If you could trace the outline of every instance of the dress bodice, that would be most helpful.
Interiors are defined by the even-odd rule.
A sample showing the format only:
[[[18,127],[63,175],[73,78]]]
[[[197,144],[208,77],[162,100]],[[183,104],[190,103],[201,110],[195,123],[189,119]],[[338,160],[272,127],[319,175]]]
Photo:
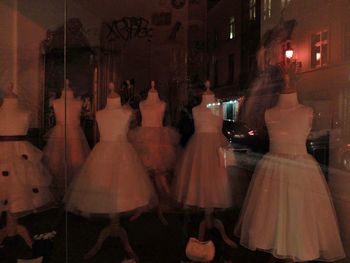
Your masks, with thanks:
[[[162,127],[163,125],[163,121],[165,109],[165,103],[163,102],[153,103],[155,104],[141,103],[140,105],[140,109],[142,117],[142,127]]]
[[[297,106],[285,109],[284,108],[276,107],[266,111],[265,116],[265,120],[267,125],[270,143],[270,152],[278,154],[288,154],[295,155],[307,153],[306,145],[306,141],[311,129],[313,112],[311,108],[298,104]]]
[[[129,127],[129,125],[132,114],[131,110],[123,108],[117,109],[104,109],[96,113],[96,119],[98,124],[100,135],[100,141],[127,141],[127,134]]]
[[[61,98],[59,99],[53,101],[54,112],[55,110],[56,123],[59,125],[63,125],[63,124],[67,125],[78,126],[80,125],[80,118],[82,106],[82,101],[72,98],[70,98],[65,101],[65,99]]]
[[[202,106],[198,106],[193,108],[193,115],[195,127],[195,133],[221,133],[222,131],[222,127],[223,121],[222,117],[219,116],[214,114],[211,109],[207,108],[203,108]]]
[[[13,98],[14,99],[4,99],[4,103],[0,109],[0,136],[11,136],[26,135],[30,124],[30,116],[29,112],[20,110],[18,107],[18,100]]]

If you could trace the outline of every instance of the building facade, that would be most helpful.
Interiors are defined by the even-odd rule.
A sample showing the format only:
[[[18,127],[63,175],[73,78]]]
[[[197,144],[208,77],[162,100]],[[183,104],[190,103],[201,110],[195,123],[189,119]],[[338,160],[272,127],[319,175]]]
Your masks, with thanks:
[[[222,98],[243,95],[252,80],[255,77],[256,61],[255,57],[260,37],[260,0],[254,0],[245,1],[237,0],[233,1],[229,0],[221,0],[208,11],[208,45],[207,43],[208,51],[208,75],[212,82],[217,94]]]

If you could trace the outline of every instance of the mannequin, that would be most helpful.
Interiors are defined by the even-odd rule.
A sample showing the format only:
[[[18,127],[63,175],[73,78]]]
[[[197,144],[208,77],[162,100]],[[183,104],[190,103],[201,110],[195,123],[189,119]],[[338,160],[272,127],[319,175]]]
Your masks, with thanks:
[[[56,124],[49,132],[46,136],[48,141],[44,149],[44,160],[53,176],[54,176],[54,186],[56,201],[59,202],[65,194],[66,187],[68,186],[72,179],[79,171],[84,162],[87,157],[90,150],[83,131],[80,126],[80,116],[83,102],[74,98],[74,93],[69,84],[69,80],[66,80],[65,88],[63,88],[61,98],[52,101],[56,119]],[[67,170],[67,177],[62,171]]]
[[[217,228],[221,235],[225,243],[234,248],[236,246],[235,242],[228,238],[223,225],[221,221],[214,218],[213,213],[216,208],[226,209],[230,207],[232,203],[228,174],[225,168],[220,166],[218,151],[219,147],[227,145],[228,142],[222,133],[222,125],[223,121],[222,117],[219,113],[221,109],[213,109],[208,105],[216,102],[215,96],[210,89],[210,81],[205,81],[206,90],[203,94],[201,104],[193,108],[193,115],[195,122],[195,133],[191,138],[177,168],[175,181],[173,186],[175,199],[179,202],[186,206],[198,207],[205,211],[205,217],[200,224],[199,231],[199,239],[203,241],[207,229],[212,228]]]
[[[158,214],[159,218],[164,225],[168,224],[162,213],[166,198],[169,198],[170,194],[170,189],[167,178],[172,171],[175,164],[177,150],[177,146],[179,141],[179,135],[172,127],[163,127],[163,121],[166,108],[166,103],[161,100],[157,91],[155,81],[153,80],[146,99],[140,103],[140,109],[142,117],[142,122],[140,127],[130,132],[129,137],[137,151],[144,165],[147,169],[149,174],[154,180],[156,188],[160,197],[160,204],[158,208]]]
[[[297,97],[296,89],[291,80],[291,74],[285,70],[284,77],[285,84],[280,94],[276,106],[266,111],[265,117],[270,139],[270,150],[262,159],[257,166],[242,211],[241,215],[235,230],[236,235],[241,236],[241,244],[252,250],[262,249],[272,254],[271,262],[277,262],[280,258],[285,262],[306,262],[315,260],[328,261],[337,261],[345,256],[338,229],[336,216],[326,182],[317,162],[306,152],[306,139],[311,129],[313,113],[312,109],[299,103]]]
[[[2,175],[0,179],[0,212],[7,211],[7,222],[5,227],[0,230],[0,245],[6,237],[13,237],[17,235],[21,236],[30,248],[32,245],[32,240],[27,230],[24,226],[18,224],[17,218],[30,214],[42,209],[48,208],[52,200],[51,194],[48,189],[51,179],[42,165],[41,162],[42,153],[30,143],[26,141],[26,136],[30,121],[30,114],[20,108],[17,95],[13,91],[13,84],[11,83],[5,92],[5,97],[0,108],[0,174]]]
[[[67,210],[85,216],[104,216],[110,218],[110,225],[101,231],[97,242],[93,248],[85,255],[86,259],[93,257],[101,247],[105,239],[111,236],[120,238],[126,251],[130,257],[137,260],[137,256],[132,249],[129,243],[126,231],[120,225],[119,218],[121,213],[128,213],[136,210],[150,207],[155,198],[154,190],[151,182],[148,177],[144,168],[132,146],[127,142],[127,133],[128,127],[132,113],[130,109],[122,106],[120,96],[116,94],[114,83],[108,84],[109,94],[106,107],[96,113],[96,119],[98,124],[100,135],[100,142],[95,146],[84,165],[80,173],[72,183],[67,196]]]

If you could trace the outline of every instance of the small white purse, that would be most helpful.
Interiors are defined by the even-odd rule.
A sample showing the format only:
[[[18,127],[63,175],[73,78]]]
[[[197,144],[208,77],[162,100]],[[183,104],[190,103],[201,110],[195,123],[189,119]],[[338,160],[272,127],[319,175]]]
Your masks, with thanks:
[[[190,238],[187,244],[186,249],[186,256],[191,260],[197,262],[209,262],[213,260],[215,255],[215,247],[212,241],[199,241],[198,239],[194,238]]]

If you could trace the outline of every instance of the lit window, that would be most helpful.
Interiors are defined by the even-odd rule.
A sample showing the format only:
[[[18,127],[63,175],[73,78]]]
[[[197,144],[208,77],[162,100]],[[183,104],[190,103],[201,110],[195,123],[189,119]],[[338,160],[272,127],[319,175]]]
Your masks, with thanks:
[[[345,60],[350,60],[350,23],[348,23],[347,25],[346,23],[345,29],[345,33],[344,38],[345,36],[344,43],[344,54]]]
[[[235,18],[233,17],[230,18],[229,29],[229,39],[234,39],[235,37]]]
[[[281,4],[282,8],[284,8],[292,1],[290,0],[281,0]]]
[[[311,40],[311,67],[314,68],[323,66],[328,64],[328,50],[329,46],[328,37],[328,31],[326,30],[312,35]]]
[[[249,0],[249,8],[250,20],[256,20],[256,0]]]
[[[267,18],[271,18],[272,12],[272,0],[264,0],[264,5],[263,14],[264,20],[269,19]]]

